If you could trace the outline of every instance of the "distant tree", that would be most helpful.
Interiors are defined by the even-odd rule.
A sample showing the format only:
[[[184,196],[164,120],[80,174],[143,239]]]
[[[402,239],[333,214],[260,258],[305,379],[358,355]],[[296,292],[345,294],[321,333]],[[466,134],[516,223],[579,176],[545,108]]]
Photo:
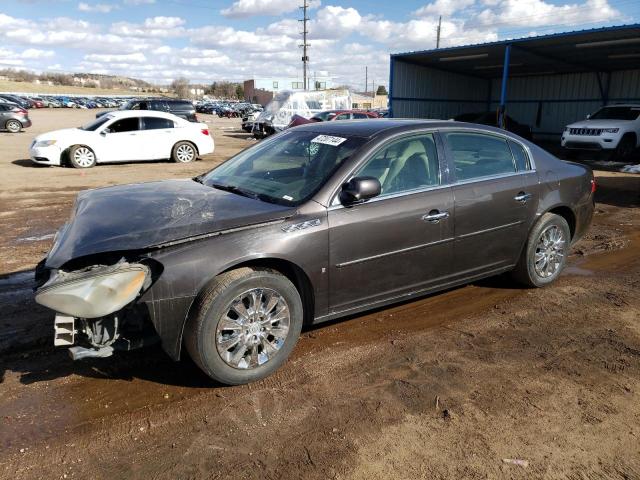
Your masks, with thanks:
[[[181,77],[174,80],[171,84],[170,89],[175,93],[177,97],[184,98],[189,97],[189,80],[183,77]]]
[[[388,95],[388,93],[384,85],[379,85],[376,91],[376,95]]]
[[[236,89],[236,97],[239,99],[243,99],[244,97],[244,89],[242,84],[237,84]]]

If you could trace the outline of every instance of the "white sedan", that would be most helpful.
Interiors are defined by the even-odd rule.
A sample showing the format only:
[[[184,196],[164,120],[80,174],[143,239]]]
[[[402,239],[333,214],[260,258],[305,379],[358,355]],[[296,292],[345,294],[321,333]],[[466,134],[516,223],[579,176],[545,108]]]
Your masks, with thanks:
[[[76,168],[89,168],[98,163],[171,159],[177,162],[188,163],[200,156],[214,152],[214,143],[206,124],[189,122],[172,114],[155,111],[117,111],[102,116],[82,127],[52,131],[36,137],[30,146],[30,159],[36,163],[46,165],[63,165],[67,163]]]

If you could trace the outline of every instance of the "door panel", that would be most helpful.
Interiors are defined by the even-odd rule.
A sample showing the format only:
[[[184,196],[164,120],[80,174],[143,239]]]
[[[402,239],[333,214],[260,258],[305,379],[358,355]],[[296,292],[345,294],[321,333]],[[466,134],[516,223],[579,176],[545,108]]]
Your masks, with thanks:
[[[455,173],[456,183],[452,186],[455,205],[455,236],[453,269],[457,277],[471,276],[515,264],[526,239],[531,211],[531,205],[537,203],[537,185],[527,179],[538,177],[520,171],[508,142],[503,136],[468,131],[464,132],[448,132],[444,136],[451,161],[451,170]]]
[[[456,273],[462,275],[478,273],[484,270],[514,264],[520,252],[527,230],[527,210],[522,203],[514,199],[523,189],[522,175],[515,175],[453,186],[453,193],[455,200],[455,227],[454,268]]]
[[[145,158],[146,146],[144,141],[144,137],[140,135],[140,119],[136,117],[117,120],[105,127],[105,135],[100,135],[101,139],[101,148],[102,152],[100,159],[107,162],[114,161],[142,160]]]
[[[442,187],[434,190],[397,197],[384,198],[347,208],[331,208],[328,214],[330,232],[330,307],[333,312],[348,309],[362,303],[369,303],[404,292],[420,289],[435,284],[450,273],[453,227],[453,220],[451,216],[435,222],[422,219],[435,209],[439,212],[451,212],[453,208],[453,197],[450,187]]]

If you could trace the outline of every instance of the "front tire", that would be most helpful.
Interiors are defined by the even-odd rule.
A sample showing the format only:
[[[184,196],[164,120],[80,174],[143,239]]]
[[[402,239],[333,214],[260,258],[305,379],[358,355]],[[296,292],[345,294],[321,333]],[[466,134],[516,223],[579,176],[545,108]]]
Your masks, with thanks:
[[[15,120],[10,120],[6,122],[5,127],[10,133],[16,133],[20,132],[22,128],[22,124],[19,121]]]
[[[612,160],[622,162],[626,162],[630,160],[636,148],[636,137],[632,134],[625,134],[616,147],[612,154]]]
[[[181,163],[188,163],[194,161],[197,157],[197,152],[195,147],[191,142],[183,141],[176,144],[173,148],[171,157],[174,162]]]
[[[530,287],[543,287],[555,281],[565,266],[569,251],[571,236],[569,225],[563,217],[550,213],[545,213],[532,229],[526,243],[518,263],[513,273],[516,280]]]
[[[74,145],[69,151],[69,163],[75,168],[90,168],[96,165],[96,159],[95,154],[92,149],[86,146],[82,145]]]
[[[192,359],[211,378],[219,382],[230,385],[244,384],[262,379],[274,372],[283,364],[293,349],[299,337],[303,321],[303,305],[297,289],[286,277],[271,269],[253,268],[244,267],[221,274],[203,293],[196,304],[195,314],[188,322],[185,329],[185,344]]]

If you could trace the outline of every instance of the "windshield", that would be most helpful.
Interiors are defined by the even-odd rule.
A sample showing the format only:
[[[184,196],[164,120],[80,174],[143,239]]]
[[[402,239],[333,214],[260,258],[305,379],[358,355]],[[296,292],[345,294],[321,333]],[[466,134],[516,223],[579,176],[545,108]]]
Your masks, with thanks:
[[[82,130],[89,131],[94,131],[111,119],[112,117],[108,115],[104,115],[96,119],[81,127]]]
[[[605,107],[599,110],[590,116],[590,119],[599,119],[624,120],[636,120],[640,114],[640,107],[631,107],[615,106],[613,107]]]
[[[242,152],[205,175],[200,181],[206,185],[234,191],[275,203],[287,205],[297,205],[308,199],[322,186],[344,161],[365,143],[366,139],[361,137],[346,137],[329,136],[307,131],[301,132],[289,131],[263,141],[255,146]]]

